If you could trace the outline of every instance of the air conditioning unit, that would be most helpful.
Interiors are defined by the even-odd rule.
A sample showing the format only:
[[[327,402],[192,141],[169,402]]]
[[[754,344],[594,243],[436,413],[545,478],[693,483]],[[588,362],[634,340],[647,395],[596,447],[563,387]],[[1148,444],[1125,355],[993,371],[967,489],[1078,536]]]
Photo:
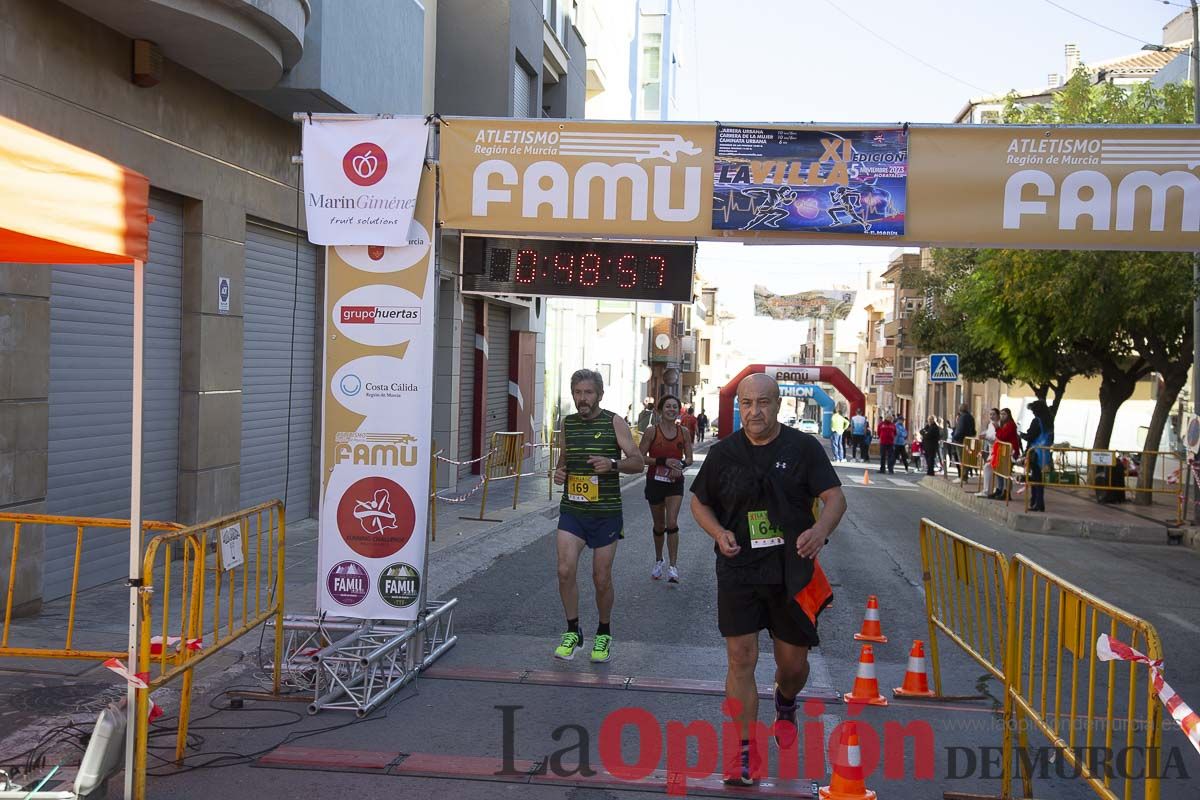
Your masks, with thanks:
[[[675,336],[680,337],[686,336],[691,332],[685,329],[685,321],[681,320],[676,320],[674,323],[674,332]]]

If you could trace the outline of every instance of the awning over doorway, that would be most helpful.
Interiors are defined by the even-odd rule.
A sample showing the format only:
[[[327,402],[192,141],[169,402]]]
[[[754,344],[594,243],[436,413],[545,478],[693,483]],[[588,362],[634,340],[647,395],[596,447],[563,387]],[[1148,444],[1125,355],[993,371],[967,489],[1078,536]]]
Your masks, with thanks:
[[[37,263],[126,263],[147,258],[149,182],[144,176],[100,156],[0,116],[0,262]]]

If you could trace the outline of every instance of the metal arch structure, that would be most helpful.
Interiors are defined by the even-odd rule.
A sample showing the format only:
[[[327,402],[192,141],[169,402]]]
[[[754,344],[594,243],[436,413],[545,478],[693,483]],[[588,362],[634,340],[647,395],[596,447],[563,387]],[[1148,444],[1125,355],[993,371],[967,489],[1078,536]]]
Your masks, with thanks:
[[[816,366],[792,364],[750,364],[730,380],[720,391],[718,423],[719,439],[733,431],[734,409],[738,384],[747,376],[757,373],[769,373],[780,382],[803,383],[826,383],[832,385],[847,401],[850,413],[865,408],[865,395],[840,368],[832,366]]]

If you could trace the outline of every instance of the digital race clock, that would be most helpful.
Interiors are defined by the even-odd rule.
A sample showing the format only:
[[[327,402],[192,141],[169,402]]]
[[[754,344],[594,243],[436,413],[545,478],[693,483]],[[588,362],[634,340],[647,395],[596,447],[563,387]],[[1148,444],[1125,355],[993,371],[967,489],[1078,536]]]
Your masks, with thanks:
[[[568,241],[552,239],[502,238],[464,234],[462,238],[462,288],[464,292],[575,297],[684,303],[692,303],[692,286],[695,244],[639,243],[608,241]]]

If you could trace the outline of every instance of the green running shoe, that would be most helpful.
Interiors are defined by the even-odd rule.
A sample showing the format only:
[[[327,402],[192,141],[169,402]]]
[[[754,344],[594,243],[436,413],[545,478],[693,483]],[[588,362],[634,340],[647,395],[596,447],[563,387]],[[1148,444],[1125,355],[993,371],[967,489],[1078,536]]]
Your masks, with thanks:
[[[583,643],[582,637],[577,632],[569,631],[562,635],[560,645],[554,650],[554,657],[561,660],[573,660],[575,651],[581,647]]]
[[[605,634],[600,634],[595,636],[591,655],[591,662],[605,662],[611,659],[611,650],[610,650],[612,639],[611,635]]]

